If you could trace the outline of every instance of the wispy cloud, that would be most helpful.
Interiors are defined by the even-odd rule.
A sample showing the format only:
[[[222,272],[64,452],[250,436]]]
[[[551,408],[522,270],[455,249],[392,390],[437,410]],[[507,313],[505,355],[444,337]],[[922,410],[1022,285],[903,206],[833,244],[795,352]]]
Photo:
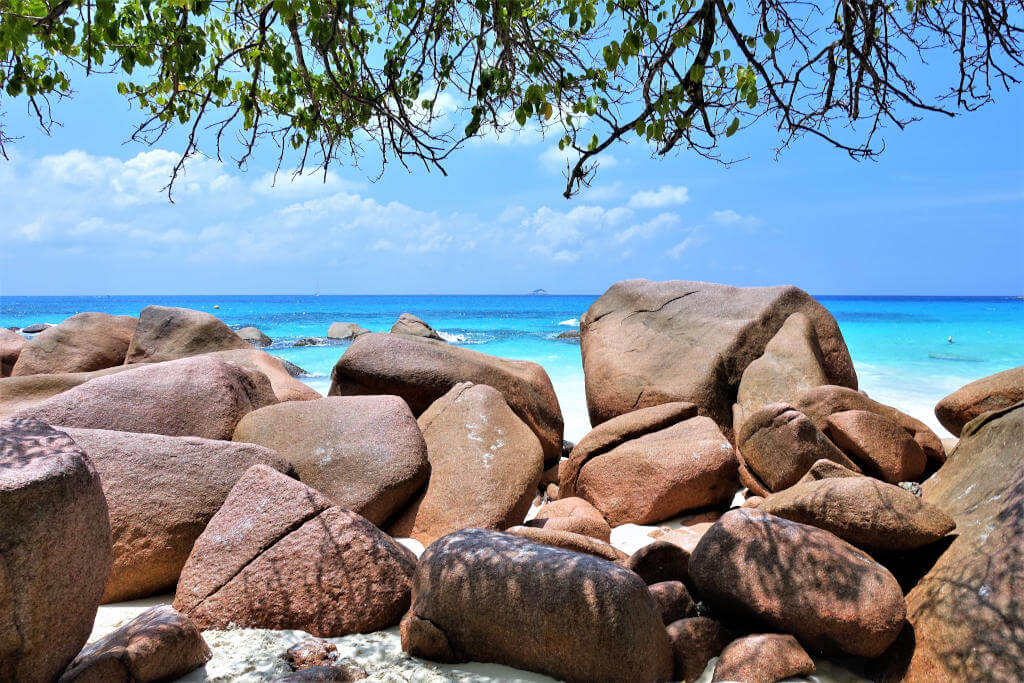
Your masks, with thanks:
[[[659,208],[686,203],[690,199],[688,188],[684,186],[676,186],[664,185],[656,190],[646,190],[637,192],[630,197],[629,206],[636,208]]]

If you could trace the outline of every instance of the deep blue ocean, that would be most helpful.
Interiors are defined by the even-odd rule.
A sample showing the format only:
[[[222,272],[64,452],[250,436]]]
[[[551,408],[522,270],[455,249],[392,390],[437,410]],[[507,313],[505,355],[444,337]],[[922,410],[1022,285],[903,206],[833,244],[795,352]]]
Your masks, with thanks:
[[[540,363],[551,376],[565,416],[567,438],[578,439],[588,430],[579,343],[555,339],[559,332],[572,329],[597,295],[351,296],[150,296],[0,297],[0,327],[23,326],[39,322],[56,323],[73,314],[88,311],[135,315],[148,304],[187,307],[211,312],[233,327],[255,325],[275,341],[267,350],[297,364],[312,374],[306,381],[325,394],[331,368],[348,344],[334,341],[320,346],[292,347],[302,337],[323,338],[332,321],[354,322],[372,331],[387,331],[401,312],[411,312],[428,322],[451,342],[496,355]],[[817,296],[837,319],[852,354],[863,390],[873,397],[910,413],[939,430],[931,408],[941,397],[974,379],[1024,364],[1024,301],[1008,297],[855,297]]]

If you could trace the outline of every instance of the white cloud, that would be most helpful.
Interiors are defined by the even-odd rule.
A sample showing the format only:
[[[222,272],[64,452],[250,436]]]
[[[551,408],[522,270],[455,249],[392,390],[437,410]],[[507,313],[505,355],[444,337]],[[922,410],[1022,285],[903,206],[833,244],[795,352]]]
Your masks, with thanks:
[[[744,216],[731,209],[711,212],[711,221],[721,226],[746,228],[749,232],[760,226],[762,222],[759,218],[752,216]]]
[[[615,234],[614,239],[620,244],[625,243],[635,238],[649,238],[658,232],[665,228],[679,224],[680,218],[677,214],[669,213],[662,213],[651,219],[642,223],[635,224]]]
[[[667,206],[683,204],[689,200],[688,188],[684,186],[675,186],[665,185],[653,191],[649,190],[636,192],[630,197],[629,205],[634,208],[662,208]]]
[[[252,190],[261,195],[288,198],[321,195],[342,191],[351,192],[366,188],[366,182],[356,182],[341,178],[334,171],[329,171],[325,174],[322,170],[309,170],[301,174],[296,174],[288,172],[275,173],[267,173],[260,177],[252,183]]]
[[[693,248],[701,245],[707,242],[708,240],[699,227],[692,230],[690,234],[680,242],[668,249],[666,253],[671,257],[675,259],[679,258],[687,251]]]

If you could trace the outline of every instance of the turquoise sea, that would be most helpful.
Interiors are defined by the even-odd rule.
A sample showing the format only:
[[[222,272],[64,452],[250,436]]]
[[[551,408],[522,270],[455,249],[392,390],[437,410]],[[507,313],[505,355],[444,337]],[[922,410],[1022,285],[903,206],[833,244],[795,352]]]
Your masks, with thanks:
[[[355,322],[372,331],[387,331],[401,312],[413,312],[441,332],[449,341],[498,356],[530,360],[541,364],[551,376],[565,416],[567,439],[578,440],[588,429],[579,343],[555,338],[561,332],[572,329],[597,295],[351,296],[159,296],[0,297],[0,327],[22,327],[35,323],[56,323],[77,312],[91,311],[135,315],[148,304],[194,308],[212,313],[234,328],[254,324],[275,341],[268,351],[298,364],[311,374],[305,381],[326,394],[330,371],[347,344],[339,341],[317,346],[293,347],[295,341],[304,337],[322,338],[333,321]],[[1024,301],[1009,297],[888,297],[817,296],[836,317],[851,351],[863,389],[872,397],[900,408],[940,430],[931,409],[942,396],[977,378],[1024,364]]]

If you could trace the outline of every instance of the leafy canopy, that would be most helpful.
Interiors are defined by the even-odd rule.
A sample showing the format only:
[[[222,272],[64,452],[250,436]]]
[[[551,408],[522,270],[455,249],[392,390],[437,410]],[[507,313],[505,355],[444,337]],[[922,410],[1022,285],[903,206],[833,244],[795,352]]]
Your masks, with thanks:
[[[279,161],[300,171],[364,157],[369,146],[383,168],[390,160],[444,171],[444,161],[470,137],[533,125],[556,137],[568,156],[566,197],[590,182],[602,151],[615,144],[639,137],[656,156],[683,149],[720,160],[720,140],[761,117],[778,126],[780,149],[802,135],[816,136],[858,158],[881,152],[880,129],[890,124],[901,128],[925,111],[950,114],[984,105],[995,88],[1015,85],[1021,64],[1022,0],[853,0],[747,0],[739,5],[727,0],[73,0],[0,0],[0,113],[21,101],[47,132],[54,123],[52,105],[72,93],[72,79],[99,72],[118,74],[117,92],[136,103],[142,117],[131,138],[152,144],[178,125],[187,139],[171,182],[194,153],[229,154],[243,167],[260,145],[272,146]],[[0,153],[14,140],[0,117]],[[914,81],[924,74],[933,87],[924,95]]]

